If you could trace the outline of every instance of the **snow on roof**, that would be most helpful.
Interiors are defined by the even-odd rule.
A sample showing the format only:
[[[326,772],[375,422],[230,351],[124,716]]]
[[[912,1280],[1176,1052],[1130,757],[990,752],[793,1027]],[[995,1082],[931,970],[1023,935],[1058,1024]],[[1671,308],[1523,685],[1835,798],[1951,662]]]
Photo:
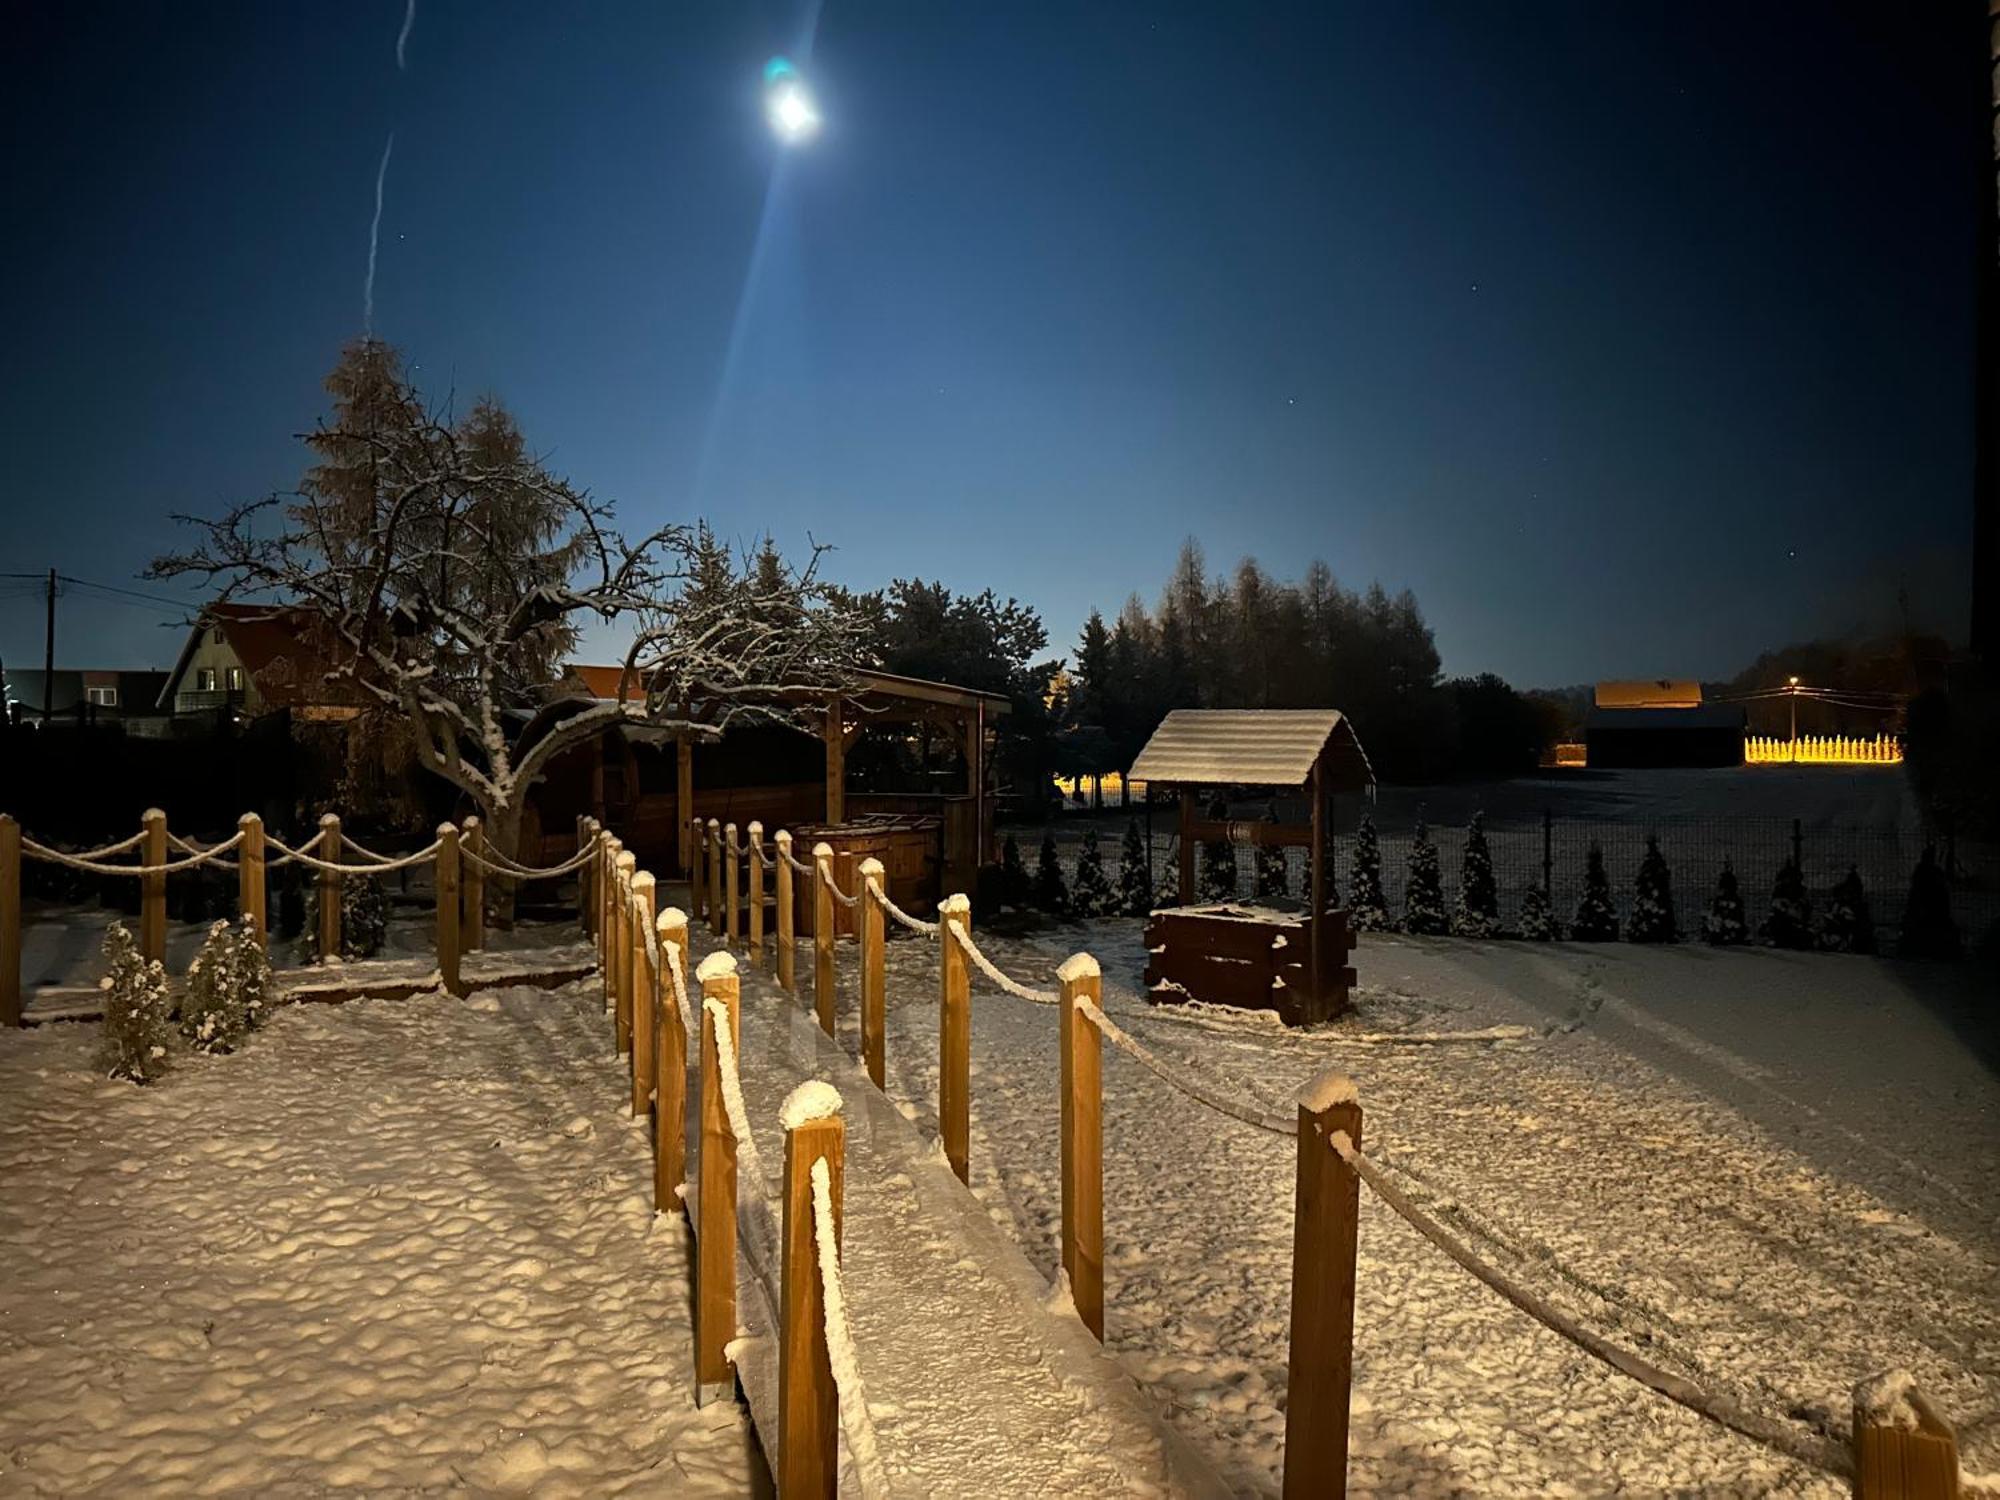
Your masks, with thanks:
[[[1215,710],[1177,709],[1167,715],[1130,768],[1127,779],[1163,783],[1238,784],[1291,787],[1305,785],[1316,762],[1325,751],[1333,790],[1355,790],[1374,783],[1372,771],[1350,722],[1336,709],[1273,710],[1269,709]]]

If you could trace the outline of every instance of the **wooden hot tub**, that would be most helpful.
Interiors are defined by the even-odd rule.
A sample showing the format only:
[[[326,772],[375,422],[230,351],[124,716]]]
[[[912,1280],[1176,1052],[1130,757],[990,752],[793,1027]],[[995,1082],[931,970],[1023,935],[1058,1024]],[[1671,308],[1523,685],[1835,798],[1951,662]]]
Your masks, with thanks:
[[[1307,913],[1231,902],[1160,909],[1149,918],[1145,935],[1149,958],[1144,977],[1148,999],[1154,1003],[1202,1002],[1275,1011],[1288,1026],[1310,1025],[1343,1013],[1349,1005],[1356,972],[1346,963],[1355,946],[1345,909],[1328,910],[1322,918],[1322,981],[1318,994],[1313,993],[1310,976],[1311,923]]]
[[[942,861],[942,818],[926,816],[873,815],[838,823],[794,827],[793,856],[810,864],[814,846],[824,841],[834,849],[833,873],[840,889],[850,895],[858,891],[858,865],[871,856],[884,865],[886,890],[891,900],[915,916],[930,919],[941,896],[939,884]],[[796,904],[797,931],[802,935],[812,933],[815,908],[809,885],[802,881]],[[855,910],[834,902],[834,931],[841,937],[855,934]]]

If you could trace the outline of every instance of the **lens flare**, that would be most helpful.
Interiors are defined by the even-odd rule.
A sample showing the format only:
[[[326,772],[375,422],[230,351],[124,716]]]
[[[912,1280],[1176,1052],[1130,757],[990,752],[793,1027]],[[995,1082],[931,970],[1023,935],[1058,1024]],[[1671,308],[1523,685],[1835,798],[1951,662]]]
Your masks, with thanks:
[[[784,57],[773,57],[763,69],[767,118],[775,134],[786,144],[801,143],[816,134],[821,124],[821,118],[807,85],[794,64]]]

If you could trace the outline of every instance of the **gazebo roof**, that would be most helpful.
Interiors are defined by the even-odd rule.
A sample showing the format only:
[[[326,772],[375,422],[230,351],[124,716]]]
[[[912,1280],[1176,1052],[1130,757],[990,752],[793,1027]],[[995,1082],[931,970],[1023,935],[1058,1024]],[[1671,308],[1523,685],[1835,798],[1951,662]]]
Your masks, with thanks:
[[[1167,715],[1130,768],[1128,779],[1169,784],[1244,784],[1277,787],[1305,786],[1317,761],[1324,755],[1330,791],[1358,790],[1374,783],[1372,770],[1350,722],[1338,709],[1253,709],[1221,710],[1177,709]]]

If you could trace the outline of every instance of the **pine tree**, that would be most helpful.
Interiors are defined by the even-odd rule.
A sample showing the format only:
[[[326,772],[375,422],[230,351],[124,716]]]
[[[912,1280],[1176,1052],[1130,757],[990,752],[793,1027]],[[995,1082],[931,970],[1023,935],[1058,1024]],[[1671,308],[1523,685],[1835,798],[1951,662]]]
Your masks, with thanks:
[[[1071,893],[1073,913],[1084,919],[1113,915],[1117,912],[1117,897],[1105,873],[1097,830],[1093,828],[1086,831]]]
[[[349,875],[342,880],[340,895],[341,930],[341,958],[349,960],[370,958],[379,953],[386,938],[389,904],[387,892],[377,878]],[[315,883],[311,907],[312,932],[319,932],[319,886]]]
[[[1655,836],[1648,835],[1646,852],[1641,861],[1635,883],[1635,900],[1626,935],[1634,943],[1674,943],[1679,937],[1672,891],[1670,872]]]
[[[1430,839],[1426,825],[1419,819],[1414,831],[1409,856],[1403,931],[1419,935],[1440,935],[1449,931],[1443,893],[1440,863],[1436,847]]]
[[[1876,951],[1873,917],[1857,867],[1851,865],[1848,873],[1832,892],[1818,935],[1819,946],[1826,951],[1871,954]]]
[[[1807,949],[1813,945],[1810,904],[1802,874],[1796,862],[1788,857],[1775,877],[1769,911],[1760,931],[1764,941],[1773,946],[1790,949]]]
[[[1179,879],[1179,840],[1177,835],[1169,841],[1164,865],[1157,878],[1155,889],[1154,910],[1176,908],[1181,905]]]
[[[1388,912],[1381,877],[1380,846],[1372,818],[1364,814],[1356,832],[1350,889],[1349,910],[1350,928],[1355,931],[1393,931],[1394,924]]]
[[[232,963],[234,979],[247,1025],[251,1030],[261,1026],[274,1006],[276,997],[269,957],[252,918],[246,913],[239,920],[232,932],[234,951]]]
[[[1547,893],[1537,884],[1528,889],[1523,901],[1521,920],[1521,936],[1531,941],[1557,941],[1561,935]]]
[[[1118,909],[1128,916],[1146,917],[1152,909],[1154,896],[1145,840],[1137,820],[1129,820],[1122,844],[1117,898]]]
[[[1452,931],[1459,936],[1480,938],[1498,935],[1500,931],[1497,887],[1488,843],[1483,830],[1483,815],[1476,811],[1469,822],[1462,863],[1459,899],[1452,921]]]
[[[1002,904],[1007,907],[1025,908],[1030,900],[1031,883],[1015,834],[1009,833],[1003,842],[1000,887]]]
[[[1285,899],[1289,897],[1289,872],[1286,848],[1274,845],[1258,845],[1255,858],[1255,894],[1259,900]]]
[[[1703,939],[1712,946],[1740,945],[1746,942],[1749,936],[1745,908],[1731,863],[1725,858],[1714,893],[1703,921]]]
[[[236,1049],[250,1025],[237,975],[238,944],[228,921],[217,921],[210,927],[202,948],[189,966],[186,990],[180,1006],[180,1030],[196,1051],[208,1054],[226,1054]]]
[[[1897,952],[1899,956],[1909,958],[1956,958],[1961,952],[1960,935],[1951,911],[1949,881],[1936,860],[1934,848],[1927,844],[1913,873],[1903,917]]]
[[[1584,890],[1571,925],[1571,937],[1578,941],[1616,941],[1619,934],[1619,919],[1612,897],[1600,846],[1593,841],[1588,852]]]
[[[132,936],[122,923],[114,923],[107,931],[104,946],[109,972],[99,984],[104,994],[104,1016],[99,1062],[110,1076],[145,1084],[157,1081],[170,1066],[171,1004],[165,972],[159,961],[143,959]]]
[[[1060,917],[1069,916],[1071,907],[1070,896],[1058,857],[1056,845],[1052,833],[1045,833],[1041,846],[1037,869],[1034,880],[1033,900],[1036,906],[1047,913]]]
[[[1234,901],[1237,895],[1237,868],[1234,847],[1226,841],[1210,841],[1201,844],[1198,889],[1199,899],[1206,903]]]

